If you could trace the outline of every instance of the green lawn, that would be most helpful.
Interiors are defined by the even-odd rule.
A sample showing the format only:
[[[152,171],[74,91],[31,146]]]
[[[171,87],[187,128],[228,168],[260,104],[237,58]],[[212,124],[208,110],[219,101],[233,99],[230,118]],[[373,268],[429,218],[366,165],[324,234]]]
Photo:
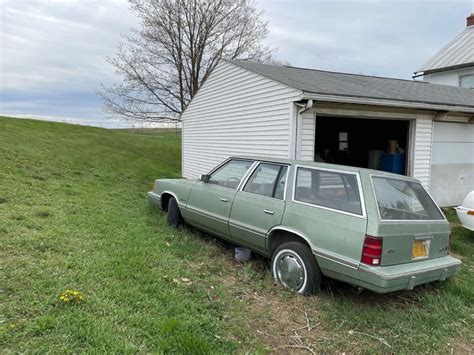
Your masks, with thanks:
[[[231,246],[189,228],[174,230],[166,225],[163,214],[149,207],[145,196],[155,178],[180,176],[180,140],[173,131],[146,134],[17,119],[0,118],[0,348],[5,352],[172,352],[176,353],[311,352],[464,352],[473,351],[474,309],[474,233],[461,228],[452,210],[447,210],[454,232],[452,250],[465,261],[462,271],[454,280],[385,296],[365,292],[359,295],[351,286],[327,280],[321,293],[312,297],[302,297],[282,289],[273,283],[266,260],[257,257],[243,266],[233,260]],[[67,289],[84,293],[84,301],[78,304],[62,302],[58,297]]]

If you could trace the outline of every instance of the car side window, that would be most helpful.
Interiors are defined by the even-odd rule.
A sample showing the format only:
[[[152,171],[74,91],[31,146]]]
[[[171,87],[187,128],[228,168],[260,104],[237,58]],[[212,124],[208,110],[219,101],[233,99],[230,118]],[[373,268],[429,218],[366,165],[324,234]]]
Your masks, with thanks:
[[[253,161],[247,160],[231,160],[220,167],[211,174],[209,179],[209,183],[229,188],[236,189],[244,176],[253,163]]]
[[[265,163],[261,163],[253,173],[244,188],[243,191],[249,192],[269,197],[273,197],[283,199],[284,185],[286,181],[286,174],[287,166]],[[281,175],[285,175],[284,179]]]
[[[355,174],[337,172],[308,168],[299,167],[297,171],[295,194],[294,199],[298,201],[338,210],[355,214],[362,215],[362,209],[357,178]]]

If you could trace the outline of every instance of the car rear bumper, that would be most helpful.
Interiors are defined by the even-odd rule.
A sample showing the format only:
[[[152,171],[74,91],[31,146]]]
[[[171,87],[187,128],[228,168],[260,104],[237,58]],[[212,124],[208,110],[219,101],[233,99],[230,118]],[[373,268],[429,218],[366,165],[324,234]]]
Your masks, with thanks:
[[[460,269],[462,264],[460,260],[448,255],[444,257],[422,261],[415,262],[399,265],[383,267],[372,267],[361,264],[359,268],[360,280],[366,285],[365,287],[379,293],[383,293],[401,290],[411,290],[416,286],[435,281],[443,281],[450,277],[454,276]]]
[[[160,196],[152,191],[149,191],[147,194],[148,201],[153,205],[157,207],[161,208],[161,200]]]
[[[403,290],[411,290],[416,286],[436,281],[443,281],[450,277],[454,276],[460,269],[462,264],[460,260],[450,256],[447,256],[439,258],[391,266],[372,267],[364,264],[360,264],[351,266],[344,266],[340,263],[320,263],[323,274],[330,277],[379,293],[385,293]]]

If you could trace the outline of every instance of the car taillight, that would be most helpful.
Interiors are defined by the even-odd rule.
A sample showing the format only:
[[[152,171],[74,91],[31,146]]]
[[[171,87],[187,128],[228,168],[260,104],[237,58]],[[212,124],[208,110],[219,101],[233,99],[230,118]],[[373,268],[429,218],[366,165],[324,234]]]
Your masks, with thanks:
[[[379,266],[381,263],[383,239],[379,237],[374,237],[366,235],[363,246],[362,253],[361,262],[368,265],[375,266]]]

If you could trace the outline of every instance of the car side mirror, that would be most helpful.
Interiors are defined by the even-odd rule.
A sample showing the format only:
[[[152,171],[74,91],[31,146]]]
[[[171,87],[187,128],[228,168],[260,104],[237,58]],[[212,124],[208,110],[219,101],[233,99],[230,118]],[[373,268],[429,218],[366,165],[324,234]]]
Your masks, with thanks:
[[[202,175],[200,175],[199,180],[200,181],[206,183],[208,183],[210,178],[210,175],[204,174]]]

